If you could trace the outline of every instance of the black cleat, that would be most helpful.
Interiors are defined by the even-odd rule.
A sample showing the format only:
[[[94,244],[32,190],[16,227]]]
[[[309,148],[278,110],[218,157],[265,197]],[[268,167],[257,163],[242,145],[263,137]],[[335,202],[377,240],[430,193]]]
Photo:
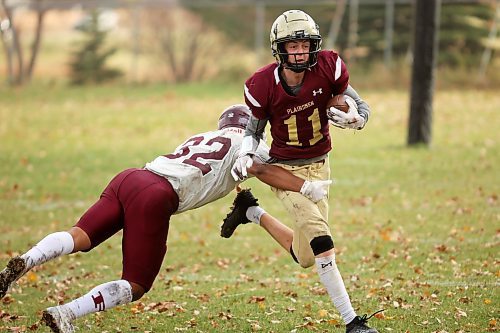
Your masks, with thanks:
[[[221,228],[221,237],[230,238],[234,232],[237,227],[241,224],[245,224],[251,222],[246,216],[246,212],[248,208],[254,206],[258,206],[258,199],[255,198],[249,189],[244,189],[239,192],[233,202],[233,207],[232,205],[231,210],[223,221]]]
[[[8,262],[7,267],[0,272],[0,299],[2,299],[5,295],[13,282],[17,281],[23,274],[26,268],[26,264],[24,260],[20,257],[14,257]]]
[[[379,333],[376,329],[368,327],[366,324],[368,320],[378,313],[383,311],[385,310],[380,310],[367,317],[366,313],[362,316],[356,316],[350,323],[346,325],[346,333]]]

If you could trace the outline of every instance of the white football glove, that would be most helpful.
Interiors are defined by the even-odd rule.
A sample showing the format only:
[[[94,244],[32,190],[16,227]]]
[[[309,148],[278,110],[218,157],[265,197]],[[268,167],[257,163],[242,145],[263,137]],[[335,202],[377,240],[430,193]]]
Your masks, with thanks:
[[[329,123],[337,127],[345,129],[347,128],[352,129],[356,129],[360,130],[364,127],[366,120],[360,115],[359,115],[356,103],[352,98],[346,95],[345,98],[346,102],[349,106],[349,110],[347,113],[340,110],[334,107],[330,107],[327,111],[327,115],[329,119]]]
[[[249,176],[246,168],[250,168],[253,164],[253,160],[251,155],[246,154],[246,155],[239,156],[235,162],[231,170],[231,174],[234,180],[237,181],[242,181]]]
[[[306,180],[302,186],[300,190],[301,194],[315,203],[321,200],[327,196],[328,192],[328,187],[332,182],[332,180],[309,181]]]

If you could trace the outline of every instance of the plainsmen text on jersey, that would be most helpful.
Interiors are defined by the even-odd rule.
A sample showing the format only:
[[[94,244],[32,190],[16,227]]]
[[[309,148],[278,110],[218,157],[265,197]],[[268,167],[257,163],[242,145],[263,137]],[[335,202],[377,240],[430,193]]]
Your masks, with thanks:
[[[317,64],[309,70],[306,70],[301,89],[297,96],[288,94],[282,85],[278,70],[279,66],[275,63],[266,66],[254,73],[245,83],[245,100],[252,112],[253,116],[259,119],[269,119],[271,127],[272,143],[270,153],[272,157],[282,160],[301,159],[313,158],[328,153],[331,148],[331,144],[329,132],[329,125],[326,113],[326,106],[329,99],[334,95],[343,93],[348,85],[349,75],[344,63],[337,53],[330,51],[319,51]]]
[[[179,197],[179,207],[176,213],[200,207],[224,196],[234,189],[239,182],[234,181],[230,173],[231,168],[237,159],[243,137],[244,130],[236,128],[229,128],[221,130],[199,134],[190,138],[177,148],[174,153],[158,157],[151,162],[146,164],[145,168],[168,179]],[[265,143],[261,143],[254,159],[258,162],[263,163],[269,159],[268,153],[269,149]]]

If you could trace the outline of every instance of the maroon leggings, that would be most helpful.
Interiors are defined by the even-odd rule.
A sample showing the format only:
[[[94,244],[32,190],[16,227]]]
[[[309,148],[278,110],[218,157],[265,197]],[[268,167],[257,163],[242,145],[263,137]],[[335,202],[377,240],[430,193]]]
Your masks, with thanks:
[[[177,211],[179,201],[177,195],[168,181],[164,178],[144,169],[129,169],[118,173],[105,189],[97,202],[87,210],[76,225],[88,234],[91,242],[91,250],[123,228],[123,235],[122,241],[123,267],[122,278],[130,282],[136,283],[143,287],[147,293],[150,289],[159,271],[167,249],[167,240],[170,216]]]

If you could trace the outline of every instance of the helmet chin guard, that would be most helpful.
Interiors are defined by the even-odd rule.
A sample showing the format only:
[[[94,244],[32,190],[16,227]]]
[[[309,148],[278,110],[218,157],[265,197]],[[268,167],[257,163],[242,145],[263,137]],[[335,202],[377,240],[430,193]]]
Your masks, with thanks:
[[[301,72],[314,66],[317,62],[317,56],[321,48],[322,38],[319,31],[319,27],[309,15],[300,10],[288,10],[279,16],[274,22],[271,29],[270,38],[272,53],[278,63],[295,72]],[[308,54],[309,58],[307,62],[298,63],[289,61],[289,56],[296,56],[300,54],[291,55],[286,52],[285,47],[285,43],[291,41],[297,41],[300,40],[310,40],[310,48],[309,52],[301,54]]]

